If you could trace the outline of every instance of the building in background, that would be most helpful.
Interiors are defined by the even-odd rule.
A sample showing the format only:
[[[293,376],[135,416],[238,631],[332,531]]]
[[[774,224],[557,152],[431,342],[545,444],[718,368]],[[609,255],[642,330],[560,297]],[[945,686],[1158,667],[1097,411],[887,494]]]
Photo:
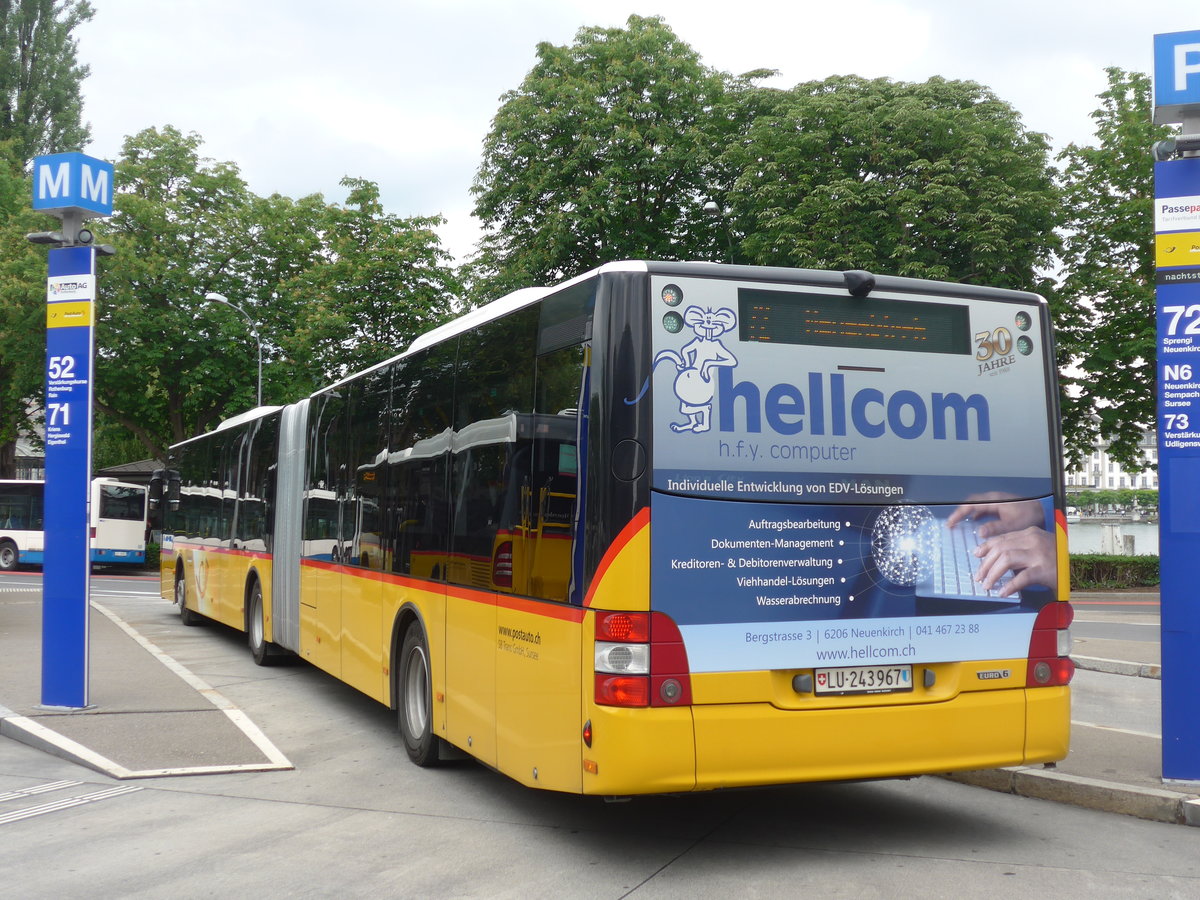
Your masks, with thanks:
[[[1146,431],[1139,444],[1146,467],[1136,472],[1125,471],[1108,453],[1109,442],[1099,441],[1082,466],[1066,471],[1066,487],[1068,494],[1083,490],[1158,489],[1158,474],[1157,470],[1158,454],[1155,433]]]

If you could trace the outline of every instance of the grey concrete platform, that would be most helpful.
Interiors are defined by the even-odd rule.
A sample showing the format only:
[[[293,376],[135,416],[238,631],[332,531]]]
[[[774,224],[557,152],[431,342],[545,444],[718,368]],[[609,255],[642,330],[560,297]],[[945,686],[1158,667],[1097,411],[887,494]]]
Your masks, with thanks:
[[[292,768],[290,763],[241,710],[161,651],[100,604],[93,602],[89,620],[91,652],[88,707],[74,710],[41,706],[41,601],[37,593],[0,593],[0,734],[122,779]]]

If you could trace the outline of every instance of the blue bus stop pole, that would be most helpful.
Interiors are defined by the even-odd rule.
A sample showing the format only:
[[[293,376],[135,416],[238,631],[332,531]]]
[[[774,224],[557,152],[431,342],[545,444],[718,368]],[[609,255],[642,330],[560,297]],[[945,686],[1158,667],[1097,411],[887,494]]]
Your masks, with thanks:
[[[47,321],[44,537],[42,648],[42,706],[57,708],[84,708],[89,703],[89,618],[90,532],[89,511],[91,462],[93,329],[96,285],[94,248],[68,247],[49,251],[47,290]]]
[[[1200,550],[1200,276],[1200,162],[1200,31],[1155,35],[1154,121],[1159,124],[1182,123],[1180,135],[1155,146],[1155,236],[1157,347],[1157,433],[1158,437],[1162,679],[1161,686],[1163,779],[1200,782],[1200,675],[1195,664],[1200,647],[1200,591],[1196,588]]]
[[[93,351],[94,310],[97,293],[94,236],[84,225],[85,220],[112,215],[114,166],[74,151],[37,157],[33,161],[33,209],[61,219],[61,232],[36,232],[26,236],[33,243],[50,245],[46,296],[45,463],[42,640],[42,706],[54,708],[82,708],[88,706],[90,532],[89,509],[92,455]]]

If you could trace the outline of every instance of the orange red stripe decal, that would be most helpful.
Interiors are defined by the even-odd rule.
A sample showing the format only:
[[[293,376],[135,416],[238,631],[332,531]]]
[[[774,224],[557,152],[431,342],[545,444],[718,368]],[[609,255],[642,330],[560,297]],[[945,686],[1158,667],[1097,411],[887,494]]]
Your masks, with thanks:
[[[587,595],[584,600],[584,607],[590,607],[597,586],[612,563],[633,538],[649,525],[650,513],[649,507],[644,507],[631,519],[614,540],[604,555],[591,582]]]

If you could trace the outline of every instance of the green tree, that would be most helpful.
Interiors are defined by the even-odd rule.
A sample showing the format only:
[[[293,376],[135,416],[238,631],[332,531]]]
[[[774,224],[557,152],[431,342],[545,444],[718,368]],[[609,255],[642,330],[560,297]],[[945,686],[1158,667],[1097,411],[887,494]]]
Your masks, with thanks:
[[[30,211],[30,180],[22,173],[22,163],[11,140],[0,143],[0,478],[13,478],[16,473],[15,448],[19,432],[33,433],[30,413],[36,413],[43,388],[45,339],[30,339],[45,334],[46,259],[44,250],[25,241],[25,233],[46,227],[46,217]]]
[[[300,314],[293,328],[279,338],[289,359],[310,361],[305,374],[317,384],[330,382],[398,354],[417,336],[448,319],[462,287],[434,229],[443,220],[438,217],[400,217],[384,213],[377,184],[360,178],[346,178],[340,183],[349,191],[346,207],[327,207],[321,222],[325,245],[323,264],[310,267],[283,285]]]
[[[106,234],[118,251],[105,261],[100,279],[101,311],[97,328],[96,405],[108,427],[105,447],[129,447],[114,424],[135,436],[150,455],[161,459],[168,445],[208,430],[223,419],[254,406],[258,348],[247,322],[236,310],[203,299],[213,291],[243,309],[256,327],[263,349],[263,402],[292,402],[334,379],[398,353],[415,336],[448,316],[458,283],[434,232],[435,218],[402,219],[383,213],[375,183],[348,178],[349,206],[328,205],[318,194],[296,201],[277,195],[262,199],[250,192],[235,166],[201,157],[201,138],[169,128],[147,130],[126,140],[116,168],[115,212]]]
[[[0,0],[0,140],[13,140],[16,156],[24,162],[40,154],[78,150],[88,141],[88,129],[82,120],[81,85],[90,71],[77,60],[77,43],[72,34],[78,26],[92,18],[93,10],[87,0]]]
[[[724,254],[724,240],[702,209],[712,190],[714,157],[736,128],[727,100],[731,79],[703,65],[697,53],[677,37],[661,18],[630,16],[624,29],[582,28],[571,46],[537,45],[537,62],[518,89],[506,93],[484,144],[483,159],[474,184],[475,213],[485,228],[476,267],[495,292],[517,286],[550,283],[620,258],[716,258]]]
[[[268,267],[260,259],[259,237],[272,228],[255,217],[264,212],[234,166],[200,157],[201,138],[169,128],[146,130],[125,140],[116,168],[114,214],[106,233],[118,254],[101,262],[95,397],[98,411],[136,436],[150,455],[161,458],[167,445],[208,429],[222,418],[254,405],[258,349],[244,319],[231,309],[203,301],[207,292],[223,293],[259,323],[270,296]],[[313,262],[319,241],[300,242],[301,268]],[[261,246],[278,251],[278,240],[267,236]]]
[[[47,219],[29,212],[31,189],[22,172],[32,157],[46,153],[80,149],[89,133],[82,121],[81,84],[89,71],[78,63],[73,30],[94,14],[86,0],[0,0],[0,405],[0,478],[15,475],[15,442],[19,431],[33,431],[28,412],[35,410],[42,391],[43,342],[29,341],[29,334],[44,331],[45,256],[23,240],[26,232],[46,229]]]
[[[1096,123],[1096,146],[1069,145],[1061,154],[1064,219],[1063,278],[1055,306],[1060,367],[1064,373],[1063,426],[1070,465],[1076,465],[1102,439],[1109,442],[1109,453],[1128,471],[1140,471],[1144,465],[1138,445],[1145,431],[1154,429],[1156,344],[1153,200],[1153,161],[1149,150],[1154,142],[1168,136],[1172,129],[1151,123],[1151,82],[1147,75],[1110,67],[1100,107],[1091,115]]]
[[[1058,242],[1053,231],[1057,198],[1046,137],[1025,129],[1016,110],[979,84],[934,78],[920,84],[842,76],[801,84],[787,91],[759,89],[745,99],[754,106],[754,118],[743,141],[733,144],[721,159],[730,187],[724,199],[739,240],[738,257],[756,264],[838,269],[861,268],[882,273],[1028,289],[1039,287],[1038,269],[1048,266]]]

